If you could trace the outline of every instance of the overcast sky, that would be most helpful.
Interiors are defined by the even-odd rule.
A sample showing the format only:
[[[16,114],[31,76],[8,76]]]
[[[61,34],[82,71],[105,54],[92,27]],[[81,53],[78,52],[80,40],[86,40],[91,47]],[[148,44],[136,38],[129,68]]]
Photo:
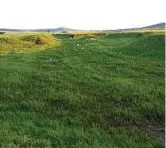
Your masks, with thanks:
[[[114,29],[135,27],[139,27],[156,23],[165,22],[166,14],[165,9],[166,3],[165,5],[165,0],[0,0],[0,28],[9,28],[26,29],[45,28],[49,28],[66,27],[76,29]]]

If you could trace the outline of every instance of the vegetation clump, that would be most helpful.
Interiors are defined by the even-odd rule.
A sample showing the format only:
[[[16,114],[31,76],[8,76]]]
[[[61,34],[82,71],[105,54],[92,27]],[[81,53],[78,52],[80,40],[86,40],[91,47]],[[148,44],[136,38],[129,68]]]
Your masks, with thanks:
[[[5,32],[0,32],[0,36],[2,34],[5,34]]]

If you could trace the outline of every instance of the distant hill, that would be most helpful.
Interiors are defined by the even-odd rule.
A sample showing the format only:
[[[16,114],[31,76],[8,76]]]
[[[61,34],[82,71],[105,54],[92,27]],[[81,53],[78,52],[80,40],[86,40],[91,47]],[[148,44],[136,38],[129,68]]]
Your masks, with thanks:
[[[103,30],[106,31],[119,31],[117,32],[126,31],[138,30],[151,29],[164,29],[165,27],[165,23],[157,23],[159,24],[155,24],[143,27],[135,28],[129,28],[123,29],[109,30]]]
[[[2,28],[0,28],[0,31],[9,31],[16,32],[23,31],[25,30],[14,29]]]
[[[157,24],[156,24],[144,27],[142,28],[146,28],[147,30],[147,28],[152,29],[150,28],[154,29],[152,28],[157,29],[165,28],[165,23],[159,23]]]
[[[0,28],[0,31],[4,31],[7,32],[5,31],[18,32],[29,32],[27,31],[36,32],[48,32],[49,29],[49,32],[69,32],[73,31],[71,32],[76,31],[88,31],[86,30],[77,30],[69,28],[61,27],[58,28],[54,28],[38,29],[12,29],[4,28]],[[163,21],[162,23],[154,24],[152,25],[139,28],[128,28],[124,29],[110,30],[99,30],[102,31],[125,31],[132,30],[147,29],[161,29],[163,28],[164,30],[165,26],[165,24]],[[89,30],[92,31],[100,31],[98,30]]]
[[[27,31],[34,32],[48,32],[49,29],[49,32],[64,32],[75,31],[79,31],[77,30],[76,30],[68,28],[62,27],[58,27],[60,28],[53,28],[39,29],[12,29],[4,28],[0,28],[0,31],[4,31],[19,32],[29,32]]]
[[[63,32],[76,31],[76,30],[68,28],[62,27],[58,27],[60,28],[55,28],[41,29],[33,29],[28,31],[37,32],[48,32],[49,29],[49,32]]]

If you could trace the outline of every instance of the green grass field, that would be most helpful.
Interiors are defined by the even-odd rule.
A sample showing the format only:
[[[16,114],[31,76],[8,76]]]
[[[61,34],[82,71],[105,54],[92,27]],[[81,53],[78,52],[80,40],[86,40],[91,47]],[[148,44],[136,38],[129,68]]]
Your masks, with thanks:
[[[164,148],[165,88],[164,80],[165,76],[164,70],[165,66],[165,32],[154,32],[156,31],[144,32],[139,32],[112,33],[100,34],[96,34],[93,39],[87,35],[79,36],[72,39],[68,38],[67,35],[53,35],[42,34],[36,37],[44,36],[44,43],[39,45],[35,45],[36,38],[34,35],[19,35],[16,34],[0,36],[0,125],[0,148],[87,148]]]

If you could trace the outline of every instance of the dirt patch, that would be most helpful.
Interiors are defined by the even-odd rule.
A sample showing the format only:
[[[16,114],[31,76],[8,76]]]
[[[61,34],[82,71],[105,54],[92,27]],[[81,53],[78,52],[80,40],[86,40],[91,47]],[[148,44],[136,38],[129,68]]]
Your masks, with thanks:
[[[163,141],[165,140],[165,127],[163,126],[149,126],[151,125],[141,128],[141,130],[149,134],[149,136],[150,134],[152,138],[155,139]]]
[[[133,122],[131,126],[131,124],[126,122],[125,124],[124,122],[122,126],[119,126],[120,122],[119,124],[115,124],[116,121],[118,121],[118,118],[115,119],[117,120],[112,120],[110,121],[109,119],[109,130],[116,129],[116,130],[118,129],[122,129],[122,128],[126,129],[126,130],[131,132],[134,133],[140,132],[146,135],[148,135],[153,139],[164,142],[165,138],[165,125],[159,125],[157,124],[153,125],[148,121],[143,121],[145,122],[141,124],[140,122]]]
[[[36,38],[38,39],[35,41],[35,45],[36,44],[40,45],[43,44],[40,38]]]

